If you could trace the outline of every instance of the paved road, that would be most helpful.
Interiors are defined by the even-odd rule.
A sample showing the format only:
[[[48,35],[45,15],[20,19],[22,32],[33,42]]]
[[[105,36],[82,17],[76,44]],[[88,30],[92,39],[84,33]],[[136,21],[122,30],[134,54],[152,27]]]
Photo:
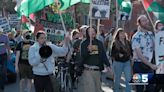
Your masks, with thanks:
[[[103,77],[102,75],[102,88],[104,92],[113,92],[113,82],[111,80],[107,80],[106,77],[107,76],[106,73],[102,73]],[[19,81],[15,82],[17,83],[8,84],[5,89],[5,92],[19,92]],[[125,84],[123,83],[124,81],[123,82],[124,78],[125,77],[120,78],[122,79],[122,82],[120,88],[122,91],[120,92],[124,92],[123,89],[125,88]],[[34,90],[34,86],[33,88],[33,92],[36,92]],[[73,92],[78,92],[76,90]],[[132,92],[134,92],[133,90]]]

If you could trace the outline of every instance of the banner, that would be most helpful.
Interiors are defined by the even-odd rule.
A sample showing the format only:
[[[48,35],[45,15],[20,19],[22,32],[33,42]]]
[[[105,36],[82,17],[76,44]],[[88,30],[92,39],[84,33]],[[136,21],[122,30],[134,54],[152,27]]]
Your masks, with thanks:
[[[92,2],[91,3],[90,16],[91,17],[94,19],[109,19],[110,13],[110,4],[111,0],[91,0]]]
[[[0,26],[4,31],[5,32],[11,31],[10,30],[10,26],[8,21],[6,17],[0,17]]]
[[[72,18],[71,14],[67,13],[63,13],[65,14],[62,14],[62,18],[63,16],[64,23],[66,26],[67,27],[73,28],[74,26],[74,22],[75,24],[73,17]],[[47,19],[49,22],[60,23],[61,23],[61,19],[59,14],[55,14],[47,13]]]
[[[11,27],[11,28],[15,28],[19,23],[20,21],[17,15],[18,14],[9,14],[8,17],[9,23]]]
[[[63,27],[61,23],[56,23],[50,22],[43,20],[41,20],[40,23],[41,24],[44,26],[44,30],[47,34],[47,40],[52,42],[53,43],[57,44],[58,43],[64,40],[64,35],[65,35]]]
[[[164,31],[159,31],[159,32],[155,34],[155,53],[156,65],[158,65],[159,66],[157,70],[156,69],[156,74],[164,74]]]

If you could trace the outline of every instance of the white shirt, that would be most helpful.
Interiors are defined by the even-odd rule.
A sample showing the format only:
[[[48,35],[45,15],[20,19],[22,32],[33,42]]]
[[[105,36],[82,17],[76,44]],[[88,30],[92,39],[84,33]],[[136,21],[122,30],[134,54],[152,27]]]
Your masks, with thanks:
[[[53,52],[51,56],[44,62],[44,64],[42,62],[41,64],[41,58],[39,54],[39,51],[40,47],[38,42],[35,43],[35,44],[30,47],[28,55],[28,59],[31,66],[32,65],[33,68],[32,69],[34,74],[39,75],[48,75],[53,73],[55,64],[54,62],[54,60],[55,62],[54,57],[61,56],[65,56],[67,54],[68,50],[69,49],[65,46],[61,47],[55,46],[57,45],[49,44],[49,45],[52,49]],[[46,69],[44,65],[45,64],[46,66],[48,68],[48,72]]]
[[[132,43],[133,55],[133,59],[142,60],[140,59],[139,58],[134,50],[137,48],[140,48],[143,55],[149,62],[151,62],[153,55],[153,48],[154,48],[153,44],[154,46],[153,41],[153,36],[152,32],[148,32],[146,33],[139,30],[134,34],[134,36],[132,38]]]

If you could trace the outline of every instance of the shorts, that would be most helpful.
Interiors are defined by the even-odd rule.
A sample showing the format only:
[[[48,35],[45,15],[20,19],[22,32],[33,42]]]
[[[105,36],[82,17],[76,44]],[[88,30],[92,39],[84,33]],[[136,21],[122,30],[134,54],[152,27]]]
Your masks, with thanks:
[[[20,79],[24,79],[25,78],[29,79],[33,79],[33,75],[32,68],[30,65],[23,64],[19,64],[19,71]]]

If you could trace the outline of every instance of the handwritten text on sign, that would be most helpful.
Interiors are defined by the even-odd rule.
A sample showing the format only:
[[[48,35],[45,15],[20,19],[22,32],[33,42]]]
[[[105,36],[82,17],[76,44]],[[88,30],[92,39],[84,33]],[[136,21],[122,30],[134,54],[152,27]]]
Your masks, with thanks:
[[[155,34],[155,52],[156,64],[160,66],[158,68],[156,72],[156,73],[161,74],[161,73],[164,74],[164,66],[163,68],[164,64],[164,31],[159,31],[159,32]]]

